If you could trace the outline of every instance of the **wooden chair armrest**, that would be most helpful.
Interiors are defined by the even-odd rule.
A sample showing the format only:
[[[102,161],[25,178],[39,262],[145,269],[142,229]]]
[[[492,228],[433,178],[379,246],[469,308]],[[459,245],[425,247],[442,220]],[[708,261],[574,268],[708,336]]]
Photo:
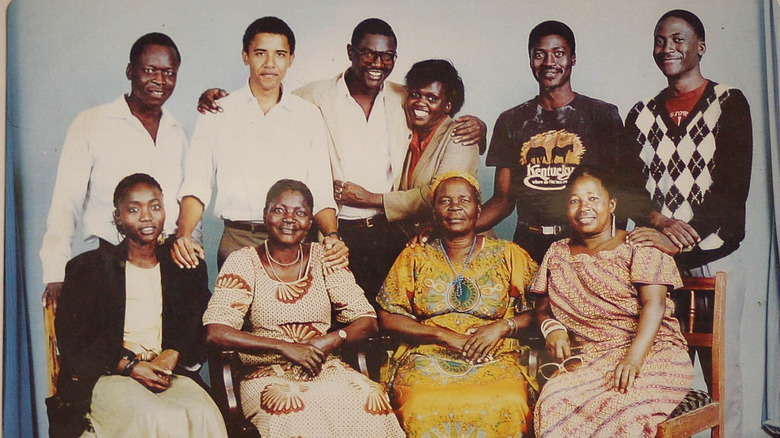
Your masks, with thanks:
[[[386,351],[394,349],[393,341],[389,335],[378,335],[370,337],[361,343],[354,344],[348,349],[343,352],[345,361],[355,367],[360,372],[373,380],[378,381],[380,368],[388,356]]]
[[[252,438],[259,437],[259,433],[252,423],[244,417],[240,394],[240,360],[238,352],[230,350],[215,350],[210,353],[210,368],[212,395],[223,414],[228,432],[230,438]]]
[[[237,351],[220,351],[221,362],[219,370],[225,387],[225,393],[227,413],[231,418],[243,418],[243,413],[240,402],[240,382],[237,378],[237,373],[240,362]]]

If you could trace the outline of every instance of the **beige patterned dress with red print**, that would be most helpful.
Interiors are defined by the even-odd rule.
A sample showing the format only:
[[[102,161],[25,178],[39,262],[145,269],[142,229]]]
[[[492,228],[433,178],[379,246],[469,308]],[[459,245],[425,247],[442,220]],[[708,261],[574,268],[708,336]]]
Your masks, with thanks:
[[[583,359],[583,365],[549,380],[542,389],[534,414],[536,438],[573,437],[654,437],[658,424],[666,418],[689,391],[693,382],[693,371],[678,321],[672,317],[673,304],[670,298],[666,297],[666,309],[653,344],[643,361],[638,377],[624,394],[614,390],[614,369],[624,357],[635,336],[641,308],[637,286],[648,284],[666,285],[670,289],[681,287],[682,283],[673,259],[655,248],[630,246],[624,243],[612,250],[601,251],[592,256],[587,254],[570,254],[568,238],[556,242],[549,248],[530,291],[548,295],[553,314],[572,334]]]
[[[300,436],[309,437],[404,437],[383,388],[351,368],[335,356],[328,356],[319,375],[312,378],[279,354],[248,354],[240,353],[246,377],[240,382],[244,415],[256,426],[264,438]],[[215,290],[203,318],[204,324],[220,323],[263,337],[298,342],[327,333],[331,326],[331,310],[340,323],[349,323],[360,317],[377,317],[350,271],[342,269],[326,275],[322,263],[324,250],[321,244],[312,243],[308,264],[302,280],[295,283],[281,283],[271,279],[265,270],[255,248],[244,248],[230,255],[220,271]]]

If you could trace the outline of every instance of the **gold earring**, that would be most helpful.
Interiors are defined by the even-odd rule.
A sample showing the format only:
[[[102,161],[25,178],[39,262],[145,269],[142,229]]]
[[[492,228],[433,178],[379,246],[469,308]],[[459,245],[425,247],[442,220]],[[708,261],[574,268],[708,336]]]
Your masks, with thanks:
[[[616,221],[615,214],[613,213],[611,214],[612,218],[611,231],[611,236],[614,237],[615,237],[616,233]]]

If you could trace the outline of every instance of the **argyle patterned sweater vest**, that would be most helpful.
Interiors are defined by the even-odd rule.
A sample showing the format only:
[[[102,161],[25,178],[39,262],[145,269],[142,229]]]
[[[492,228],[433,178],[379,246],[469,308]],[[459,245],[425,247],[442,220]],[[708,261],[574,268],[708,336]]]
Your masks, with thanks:
[[[661,214],[688,222],[693,218],[693,207],[700,204],[713,182],[711,173],[714,167],[714,157],[716,145],[717,123],[722,113],[721,103],[727,99],[729,92],[732,88],[724,85],[716,85],[713,93],[706,94],[701,98],[706,99],[703,109],[699,103],[679,127],[672,125],[670,118],[660,116],[666,110],[664,103],[656,98],[650,100],[640,108],[636,120],[636,125],[639,131],[637,141],[642,145],[640,157],[644,164],[644,173],[647,178],[645,187],[650,194],[654,202],[662,207]]]

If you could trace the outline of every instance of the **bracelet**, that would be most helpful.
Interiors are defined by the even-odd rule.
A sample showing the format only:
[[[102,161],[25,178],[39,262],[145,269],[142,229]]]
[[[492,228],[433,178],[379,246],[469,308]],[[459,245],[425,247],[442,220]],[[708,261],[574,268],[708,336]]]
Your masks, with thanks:
[[[544,320],[541,324],[541,328],[544,332],[551,325],[555,325],[560,324],[558,321],[552,318],[549,318]]]
[[[550,318],[542,322],[541,327],[542,332],[545,336],[552,331],[561,329],[565,330],[565,326],[564,326],[558,321],[554,319]]]
[[[513,318],[508,318],[506,319],[505,319],[510,329],[508,336],[511,336],[515,334],[518,328],[517,323]]]
[[[121,375],[126,376],[130,376],[131,373],[133,368],[139,363],[139,358],[135,357],[128,362],[124,368],[121,373]]]
[[[544,338],[546,339],[550,333],[554,331],[561,330],[567,331],[566,327],[558,321],[550,318],[542,322],[541,326],[541,330]]]
[[[339,235],[338,231],[334,230],[327,233],[323,234],[323,237],[327,237],[336,236],[337,239],[341,240],[341,238]]]

